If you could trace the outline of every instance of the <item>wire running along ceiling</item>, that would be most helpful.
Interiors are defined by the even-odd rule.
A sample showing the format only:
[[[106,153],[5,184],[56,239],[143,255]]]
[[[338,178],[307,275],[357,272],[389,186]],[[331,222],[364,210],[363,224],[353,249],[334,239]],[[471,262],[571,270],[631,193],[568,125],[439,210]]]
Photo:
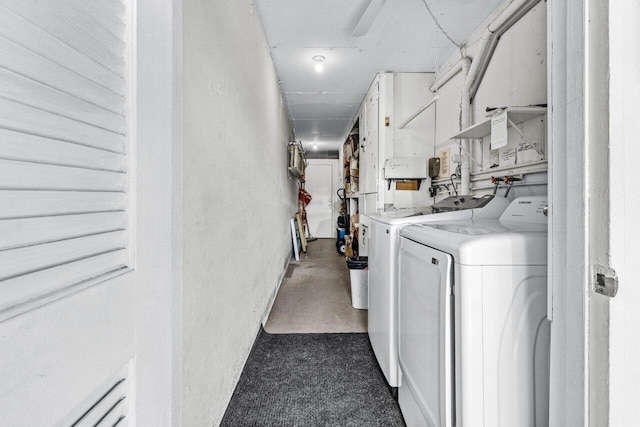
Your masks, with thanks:
[[[503,0],[254,0],[263,24],[267,40],[280,82],[281,90],[290,112],[298,140],[310,151],[313,146],[322,151],[337,150],[350,130],[351,124],[371,82],[377,72],[432,72],[455,52],[458,48],[487,17],[498,7]],[[315,70],[314,56],[324,56],[321,73]]]

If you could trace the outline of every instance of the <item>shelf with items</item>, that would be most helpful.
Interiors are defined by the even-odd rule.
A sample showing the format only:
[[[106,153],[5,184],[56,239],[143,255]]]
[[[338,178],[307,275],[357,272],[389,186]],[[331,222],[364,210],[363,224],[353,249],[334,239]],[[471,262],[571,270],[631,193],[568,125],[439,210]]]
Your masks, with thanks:
[[[508,127],[512,127],[528,121],[535,118],[546,114],[547,107],[533,106],[531,107],[506,107],[507,115],[508,121],[509,119]],[[492,115],[502,109],[492,111],[489,117],[453,135],[450,139],[479,139],[491,135],[491,129]]]
[[[546,118],[547,108],[543,106],[531,106],[529,107],[508,107],[492,110],[487,118],[453,135],[449,141],[454,144],[460,149],[460,153],[453,155],[460,160],[451,162],[460,164],[462,159],[467,159],[471,168],[470,176],[483,176],[487,178],[499,174],[509,175],[517,173],[528,173],[543,172],[547,169],[546,124]],[[460,140],[471,140],[469,146],[464,146]],[[493,127],[491,119],[496,120]]]
[[[513,165],[495,168],[471,173],[471,176],[480,179],[485,178],[489,178],[494,175],[510,175],[528,173],[534,173],[545,172],[548,167],[548,160],[539,160],[541,161],[532,162],[525,164]]]
[[[354,230],[353,216],[358,214],[358,202],[360,170],[359,171],[360,161],[359,121],[356,120],[350,133],[343,144],[340,156],[342,160],[343,191],[341,217],[338,222],[338,234],[342,228],[344,235],[343,241],[344,253],[345,256],[352,256],[357,253],[358,243],[357,229]],[[338,243],[340,246],[340,238]]]
[[[356,132],[349,135],[349,136],[343,146],[343,172],[345,193],[348,195],[357,194],[359,190],[359,136]]]
[[[301,183],[305,183],[305,174],[306,170],[307,162],[304,149],[301,142],[292,141],[294,142],[289,142],[288,148],[289,150],[289,164],[288,169],[289,173],[297,179]]]

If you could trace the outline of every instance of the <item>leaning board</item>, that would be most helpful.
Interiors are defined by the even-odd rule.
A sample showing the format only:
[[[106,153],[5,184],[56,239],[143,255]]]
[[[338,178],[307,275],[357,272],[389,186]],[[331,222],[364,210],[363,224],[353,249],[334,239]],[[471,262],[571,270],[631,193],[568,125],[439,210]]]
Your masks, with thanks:
[[[290,219],[291,232],[293,248],[294,250],[294,256],[296,261],[300,261],[300,253],[302,248],[302,244],[300,239],[300,235],[297,221],[295,217]]]
[[[307,249],[307,242],[304,229],[304,225],[302,219],[302,215],[298,212],[295,216],[296,221],[298,226],[299,236],[301,243],[301,245],[302,251],[306,253]]]

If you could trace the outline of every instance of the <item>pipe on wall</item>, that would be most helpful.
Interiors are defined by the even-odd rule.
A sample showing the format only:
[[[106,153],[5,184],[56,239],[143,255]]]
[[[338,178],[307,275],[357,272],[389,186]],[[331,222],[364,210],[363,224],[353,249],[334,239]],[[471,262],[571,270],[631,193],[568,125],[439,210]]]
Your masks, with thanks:
[[[470,57],[463,57],[440,77],[435,81],[429,89],[430,91],[435,92],[441,87],[445,84],[459,72],[462,70],[465,65],[470,67],[471,61]]]
[[[435,91],[442,86],[462,70],[464,77],[464,82],[461,92],[461,130],[470,126],[472,121],[471,112],[471,100],[475,95],[493,55],[499,38],[519,20],[542,0],[513,0],[486,28],[480,39],[477,51],[472,61],[467,57],[462,58],[430,87],[430,91]],[[461,144],[463,155],[461,166],[461,194],[470,194],[470,175],[471,139],[462,139]]]
[[[486,28],[481,38],[481,42],[478,51],[473,60],[472,67],[470,74],[473,78],[470,89],[472,99],[477,91],[497,46],[499,38],[542,0],[513,0]]]
[[[462,71],[465,78],[465,83],[462,89],[461,98],[461,129],[465,129],[471,125],[471,100],[469,78],[471,68],[474,63],[465,63],[463,66]],[[470,171],[471,153],[470,149],[471,141],[470,139],[464,139],[461,141],[462,161],[460,165],[461,171],[461,194],[470,194]]]

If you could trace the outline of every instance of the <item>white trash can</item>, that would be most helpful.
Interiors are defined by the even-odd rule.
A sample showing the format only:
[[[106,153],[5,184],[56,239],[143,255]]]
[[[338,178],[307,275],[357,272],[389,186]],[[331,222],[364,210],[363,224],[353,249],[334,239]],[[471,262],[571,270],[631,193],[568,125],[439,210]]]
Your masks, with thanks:
[[[350,270],[351,295],[352,299],[352,306],[357,309],[368,309],[368,262],[367,257],[349,257],[347,260],[347,264]]]

